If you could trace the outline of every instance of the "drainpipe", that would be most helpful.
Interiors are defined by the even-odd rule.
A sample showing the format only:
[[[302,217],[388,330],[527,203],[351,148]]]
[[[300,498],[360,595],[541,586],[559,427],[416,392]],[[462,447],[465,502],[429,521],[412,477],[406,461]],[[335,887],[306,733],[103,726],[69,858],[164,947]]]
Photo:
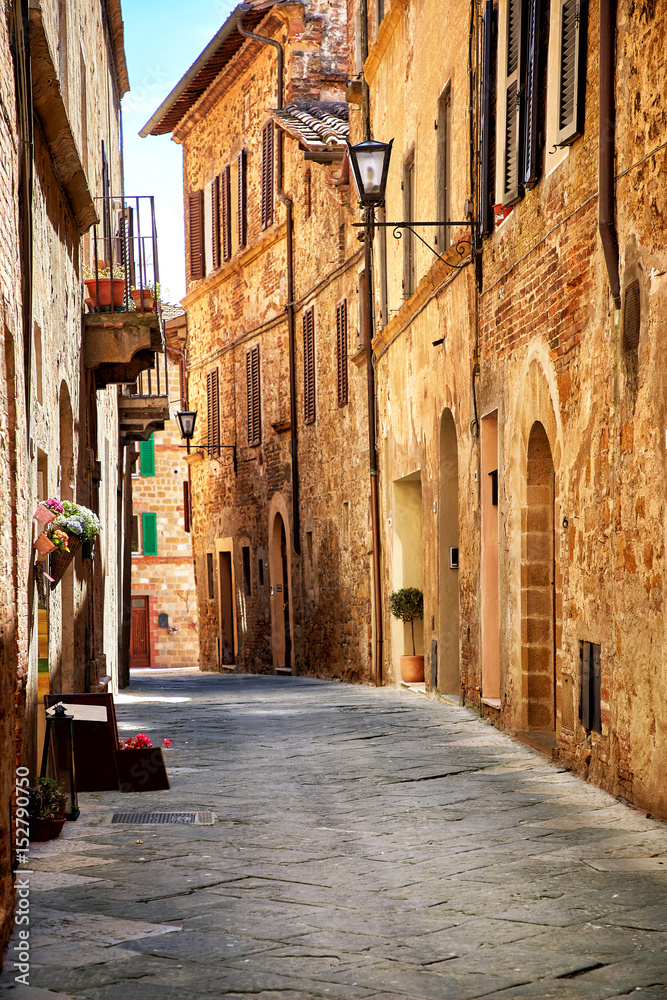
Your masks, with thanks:
[[[381,547],[379,527],[379,498],[376,437],[376,413],[377,409],[375,379],[374,358],[372,343],[375,328],[374,315],[373,248],[374,218],[373,209],[366,209],[365,243],[365,332],[368,409],[369,464],[372,538],[374,607],[375,649],[375,686],[382,686],[383,645],[381,574],[380,569]],[[369,88],[362,68],[361,87],[362,91],[362,126],[364,139],[371,139],[370,102]],[[362,67],[368,58],[368,11],[367,0],[360,0],[360,26]]]
[[[283,147],[284,138],[283,131],[279,129],[277,155],[277,193],[279,201],[285,206],[286,212],[287,299],[286,308],[288,328],[291,443],[293,538],[295,553],[300,554],[300,516],[297,421],[295,353],[294,279],[293,232],[293,200],[284,189]],[[277,52],[277,68],[278,72],[277,93],[277,105],[279,111],[283,108],[284,51],[281,43],[267,36],[259,35],[244,28],[242,21],[238,21],[237,29],[242,36],[274,47]],[[241,9],[251,10],[251,5],[242,3]]]
[[[614,149],[615,115],[614,85],[615,71],[616,0],[600,0],[599,27],[600,39],[599,62],[599,230],[605,257],[611,295],[616,309],[620,308],[619,253],[614,220]]]

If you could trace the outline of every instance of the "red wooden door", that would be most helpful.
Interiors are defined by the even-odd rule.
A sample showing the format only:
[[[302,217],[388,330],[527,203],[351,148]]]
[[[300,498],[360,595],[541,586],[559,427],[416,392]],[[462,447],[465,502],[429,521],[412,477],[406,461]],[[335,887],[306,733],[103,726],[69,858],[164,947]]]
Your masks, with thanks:
[[[133,597],[131,611],[130,668],[150,667],[150,645],[148,611],[148,597]]]

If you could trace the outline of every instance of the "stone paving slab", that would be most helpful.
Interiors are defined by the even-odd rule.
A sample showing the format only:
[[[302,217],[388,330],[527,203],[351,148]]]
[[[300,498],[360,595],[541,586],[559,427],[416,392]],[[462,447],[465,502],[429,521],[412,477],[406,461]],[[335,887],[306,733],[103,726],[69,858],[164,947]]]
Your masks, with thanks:
[[[0,993],[14,1000],[203,1000],[209,998],[268,1000],[502,1000],[619,1000],[630,995],[649,1000],[667,1000],[667,827],[626,807],[455,705],[435,703],[406,690],[372,689],[306,679],[154,671],[133,676],[131,699],[121,699],[116,709],[122,734],[147,731],[156,743],[168,735],[173,747],[166,754],[171,790],[144,794],[90,793],[81,795],[82,814],[57,840],[31,849],[31,986],[16,986],[10,956],[3,971]],[[213,826],[110,824],[115,811],[190,811],[211,810],[219,817]]]

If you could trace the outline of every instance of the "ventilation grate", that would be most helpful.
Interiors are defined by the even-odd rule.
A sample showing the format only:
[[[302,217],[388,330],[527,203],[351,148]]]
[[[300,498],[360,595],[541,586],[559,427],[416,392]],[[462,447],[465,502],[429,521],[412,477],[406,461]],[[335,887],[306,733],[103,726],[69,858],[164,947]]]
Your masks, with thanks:
[[[215,813],[208,811],[199,812],[135,812],[113,813],[112,824],[172,824],[195,825],[214,825],[216,817]]]

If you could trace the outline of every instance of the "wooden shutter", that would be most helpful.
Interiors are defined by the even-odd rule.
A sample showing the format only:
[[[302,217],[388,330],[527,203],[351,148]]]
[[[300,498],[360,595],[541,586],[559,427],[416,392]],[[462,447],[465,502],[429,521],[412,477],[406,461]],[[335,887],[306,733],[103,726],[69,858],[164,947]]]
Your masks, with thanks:
[[[541,170],[539,115],[540,105],[539,87],[541,72],[540,59],[541,0],[526,0],[527,12],[526,63],[525,88],[525,116],[523,181],[526,187],[531,188],[539,181]]]
[[[183,504],[184,526],[185,532],[190,532],[191,523],[190,508],[190,495],[189,482],[185,479],[183,482]]]
[[[238,155],[238,240],[239,248],[245,247],[247,240],[247,152],[244,148]]]
[[[255,346],[248,351],[246,356],[247,372],[247,407],[248,429],[248,446],[257,446],[261,443],[260,368],[259,346]]]
[[[202,279],[204,275],[204,229],[203,225],[204,215],[204,191],[199,191],[189,193],[189,230],[190,279],[195,280]]]
[[[274,173],[274,124],[272,120],[265,124],[262,131],[262,165],[261,188],[261,227],[263,231],[273,222],[273,215],[274,207],[273,203]]]
[[[220,452],[220,427],[219,404],[219,373],[217,367],[207,373],[207,414],[208,418],[207,431],[207,443],[210,456],[219,456]]]
[[[585,87],[587,48],[587,0],[558,0],[559,8],[558,69],[559,73],[558,90],[558,113],[556,145],[568,145],[584,133]]]
[[[220,267],[221,259],[220,248],[221,250],[221,206],[220,177],[215,177],[211,184],[211,242],[212,266],[214,270]]]
[[[314,423],[316,414],[315,393],[315,361],[314,338],[314,308],[312,307],[303,314],[304,362],[304,415],[306,424]]]
[[[224,262],[229,261],[232,255],[231,220],[231,197],[230,192],[231,174],[230,167],[227,166],[220,177],[221,189],[221,213],[222,235],[222,257]]]
[[[338,407],[345,406],[348,402],[348,334],[347,311],[347,299],[337,305],[336,314],[337,363],[337,385]]]
[[[155,476],[155,463],[154,442],[153,433],[147,441],[140,441],[140,477],[151,477]]]
[[[142,547],[143,555],[148,556],[157,556],[157,517],[156,513],[142,513]]]
[[[502,205],[509,206],[515,204],[523,195],[522,170],[523,121],[524,103],[523,96],[524,28],[524,16],[527,0],[507,0],[507,58],[505,78],[505,131],[503,139],[503,170]]]
[[[493,101],[496,86],[495,71],[495,53],[497,44],[493,0],[486,0],[483,18],[482,85],[480,170],[480,189],[479,220],[481,234],[490,234],[494,227],[494,219],[492,207],[494,201],[493,192],[493,169],[492,154],[494,138]]]
[[[186,410],[188,406],[188,385],[186,364],[185,360],[182,356],[179,360],[179,377],[180,389],[181,409]]]

